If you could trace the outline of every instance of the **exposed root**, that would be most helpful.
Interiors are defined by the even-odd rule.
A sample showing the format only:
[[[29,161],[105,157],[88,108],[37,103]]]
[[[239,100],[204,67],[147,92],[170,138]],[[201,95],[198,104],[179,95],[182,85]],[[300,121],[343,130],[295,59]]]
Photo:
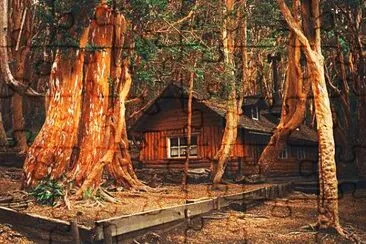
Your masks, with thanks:
[[[63,200],[67,209],[70,210],[71,210],[71,206],[70,202],[68,198],[68,191],[66,191],[64,197],[63,195]]]
[[[360,237],[354,232],[352,227],[351,226],[350,230],[347,230],[341,226],[340,225],[338,226],[326,229],[320,229],[318,223],[312,223],[314,224],[310,224],[300,227],[300,229],[307,230],[310,232],[317,232],[315,233],[324,232],[329,232],[333,231],[342,237],[355,243],[362,243],[362,241]]]
[[[134,187],[132,189],[131,188],[132,192],[141,192],[158,193],[163,192],[167,190],[166,188],[153,188],[149,186],[145,185],[141,185]]]
[[[108,202],[115,203],[120,202],[115,198],[108,192],[101,187],[99,187],[98,192],[103,199],[104,200]]]
[[[312,231],[317,231],[318,229],[318,224],[316,223],[311,223],[313,224],[308,224],[304,226],[300,227],[300,229]]]
[[[351,230],[347,230],[340,226],[338,226],[334,228],[337,233],[341,236],[348,240],[352,241],[356,243],[362,243],[362,241],[361,239],[355,232]]]

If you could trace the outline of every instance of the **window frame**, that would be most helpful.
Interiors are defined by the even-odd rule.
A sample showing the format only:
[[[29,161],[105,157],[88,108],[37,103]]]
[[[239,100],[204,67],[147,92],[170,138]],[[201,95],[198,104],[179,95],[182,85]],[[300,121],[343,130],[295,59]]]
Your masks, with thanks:
[[[259,109],[258,106],[255,106],[251,107],[251,118],[254,120],[259,120],[259,115],[260,117],[259,113]]]
[[[300,160],[303,160],[307,158],[307,156],[305,148],[301,147],[297,147],[297,153],[296,158]]]
[[[167,155],[168,159],[185,159],[187,155],[183,155],[181,152],[182,149],[186,149],[187,151],[187,145],[181,145],[180,142],[182,138],[187,138],[187,136],[183,135],[176,135],[172,136],[168,136],[167,139]],[[189,155],[189,158],[198,158],[198,135],[194,134],[192,135],[191,136],[191,150],[190,150],[192,153],[192,148],[196,148],[196,155]],[[175,148],[179,151],[178,152],[177,156],[173,157],[172,158],[171,152],[172,148],[171,143],[171,139],[174,139],[172,138],[177,138],[178,140],[178,144],[177,146],[173,146],[174,150]],[[196,144],[192,144],[192,137],[196,137]]]
[[[279,153],[278,158],[278,159],[282,159],[282,160],[290,158],[289,157],[289,152],[288,147],[286,147]]]

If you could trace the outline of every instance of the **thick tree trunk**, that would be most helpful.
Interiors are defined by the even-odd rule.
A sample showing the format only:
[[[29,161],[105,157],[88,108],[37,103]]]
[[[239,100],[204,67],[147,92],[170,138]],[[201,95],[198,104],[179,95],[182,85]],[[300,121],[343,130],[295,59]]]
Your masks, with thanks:
[[[45,124],[30,149],[25,162],[24,171],[26,175],[26,185],[31,187],[41,179],[49,176],[56,179],[66,176],[67,182],[74,181],[80,188],[76,195],[81,196],[84,192],[92,190],[94,193],[102,182],[103,172],[107,172],[120,184],[127,188],[143,187],[142,183],[138,180],[134,172],[128,150],[128,143],[125,119],[125,102],[132,83],[128,68],[128,61],[121,63],[121,57],[126,31],[126,21],[121,14],[112,12],[106,4],[101,4],[96,7],[95,18],[84,31],[80,39],[80,50],[68,50],[69,56],[58,51],[51,75],[51,96]],[[97,48],[86,53],[85,48],[87,43]],[[69,58],[72,54],[76,58]]]
[[[315,110],[319,142],[319,176],[320,192],[318,206],[319,210],[318,221],[318,228],[334,228],[341,232],[340,227],[338,213],[338,182],[336,176],[335,151],[333,133],[333,123],[328,94],[325,80],[324,67],[324,59],[321,53],[320,38],[320,27],[319,0],[308,0],[303,6],[308,9],[309,16],[312,15],[314,35],[314,42],[311,44],[304,34],[298,22],[293,17],[284,0],[278,0],[280,7],[282,13],[291,30],[295,33],[304,47],[304,51],[307,61],[314,97]]]

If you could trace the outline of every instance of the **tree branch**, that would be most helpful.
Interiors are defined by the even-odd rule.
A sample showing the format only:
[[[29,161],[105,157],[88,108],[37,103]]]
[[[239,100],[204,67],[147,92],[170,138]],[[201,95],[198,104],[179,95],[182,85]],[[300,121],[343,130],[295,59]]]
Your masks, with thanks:
[[[299,23],[295,20],[290,11],[284,0],[277,0],[278,3],[283,16],[288,24],[289,28],[297,35],[298,39],[300,42],[304,47],[304,52],[309,61],[311,60],[315,60],[315,54],[311,47],[309,42],[308,40],[301,29]]]

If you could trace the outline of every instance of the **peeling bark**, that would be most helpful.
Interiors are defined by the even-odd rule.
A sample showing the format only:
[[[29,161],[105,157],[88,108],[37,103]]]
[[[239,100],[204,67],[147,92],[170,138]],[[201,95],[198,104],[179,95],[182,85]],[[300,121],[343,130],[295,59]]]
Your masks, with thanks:
[[[278,0],[279,5],[282,13],[291,30],[296,34],[299,40],[304,47],[303,49],[306,57],[313,92],[319,142],[319,177],[320,191],[318,205],[318,227],[322,229],[334,228],[341,233],[343,233],[340,226],[338,212],[338,183],[336,175],[335,150],[333,132],[333,123],[331,109],[325,80],[324,67],[324,59],[321,52],[319,0],[310,0],[303,3],[309,17],[312,16],[313,24],[313,35],[312,42],[306,37],[299,24],[293,17],[284,0]]]
[[[132,84],[127,61],[122,61],[121,57],[127,25],[126,21],[120,13],[113,12],[106,4],[102,3],[96,7],[95,17],[84,31],[80,39],[80,50],[68,50],[68,55],[57,52],[51,75],[51,96],[45,124],[30,149],[25,162],[24,170],[26,177],[26,186],[32,186],[43,178],[48,177],[60,179],[64,176],[67,182],[73,181],[79,188],[77,195],[81,197],[84,192],[89,191],[95,192],[102,182],[103,172],[108,172],[117,183],[127,188],[139,188],[145,186],[136,178],[128,150],[128,143],[125,119],[125,102]],[[100,48],[86,52],[85,48],[87,43]]]
[[[234,22],[232,14],[234,5],[234,1],[230,0],[226,0],[224,10],[224,21],[222,37],[223,39],[224,59],[225,71],[229,77],[228,78],[229,82],[228,86],[229,90],[229,95],[227,103],[227,107],[225,119],[226,119],[226,123],[220,147],[214,158],[214,162],[212,166],[212,171],[215,175],[213,181],[214,184],[218,184],[222,181],[222,177],[224,173],[225,167],[226,162],[230,156],[233,146],[236,142],[237,134],[237,129],[239,117],[238,108],[238,103],[236,99],[236,94],[235,75],[234,70],[235,66],[234,61],[234,35],[233,26]]]
[[[282,106],[281,117],[280,121],[273,134],[268,144],[262,153],[259,160],[260,174],[266,176],[270,170],[270,167],[276,162],[281,151],[283,150],[292,131],[299,127],[305,118],[307,95],[310,89],[310,82],[303,79],[303,74],[300,63],[301,50],[300,49],[300,43],[297,37],[293,31],[291,31],[289,36],[288,57],[288,65],[286,77],[284,100]],[[293,11],[298,22],[300,18],[298,10],[300,2],[298,1],[294,1],[293,6]]]

